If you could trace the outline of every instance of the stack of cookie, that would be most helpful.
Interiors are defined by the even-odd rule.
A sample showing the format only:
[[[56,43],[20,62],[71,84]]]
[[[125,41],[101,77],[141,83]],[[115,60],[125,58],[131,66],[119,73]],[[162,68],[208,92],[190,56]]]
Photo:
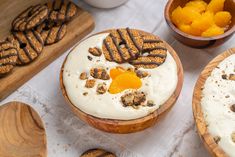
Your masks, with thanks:
[[[63,0],[53,0],[44,5],[40,4],[33,6],[31,6],[18,15],[12,22],[12,28],[11,35],[4,41],[0,42],[0,77],[4,76],[12,71],[15,65],[19,65],[20,66],[28,64],[34,61],[42,52],[44,46],[53,44],[61,40],[65,36],[67,28],[67,23],[76,15],[78,8],[75,4],[69,1]]]

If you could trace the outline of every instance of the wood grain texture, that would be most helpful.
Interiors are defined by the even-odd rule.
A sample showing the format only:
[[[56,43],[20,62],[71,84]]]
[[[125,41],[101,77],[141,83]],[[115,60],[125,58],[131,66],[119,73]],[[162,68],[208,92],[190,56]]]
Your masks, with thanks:
[[[165,8],[165,14],[164,12],[165,18],[165,19],[171,31],[175,38],[184,44],[192,47],[199,48],[206,48],[220,45],[221,44],[228,40],[228,39],[232,37],[232,36],[235,31],[235,1],[233,0],[227,0],[225,1],[224,10],[229,11],[232,15],[232,21],[229,28],[224,34],[217,36],[208,38],[195,36],[190,35],[179,30],[171,21],[171,12],[179,6],[183,7],[189,0],[169,0]],[[211,1],[209,0],[203,0],[206,1],[208,3]]]
[[[85,36],[93,30],[94,26],[94,22],[92,16],[87,12],[79,8],[78,14],[68,25],[67,29],[67,33],[63,39],[57,43],[49,46],[44,47],[42,54],[38,57],[35,61],[28,65],[20,67],[15,67],[11,73],[5,77],[0,78],[0,101],[2,100],[11,93],[18,88],[27,81],[44,68],[57,58],[76,43]],[[4,12],[4,14],[0,14],[0,39],[4,39],[10,34],[11,24],[12,21],[18,14],[29,6],[40,3],[36,0],[30,0],[26,1],[22,0],[18,0],[16,1],[1,1],[0,8],[1,12]],[[46,2],[46,0],[42,0],[44,1],[39,1],[42,3]]]
[[[201,104],[202,90],[204,86],[206,79],[210,76],[213,69],[222,61],[229,56],[233,54],[235,54],[235,48],[231,49],[230,49],[221,54],[211,61],[205,68],[200,75],[198,79],[194,89],[192,105],[193,109],[193,113],[196,124],[198,131],[199,135],[201,138],[204,144],[209,151],[212,155],[214,157],[227,157],[227,156],[223,150],[216,144],[213,138],[210,134],[207,129],[207,126],[204,118],[202,109]]]
[[[41,119],[34,109],[26,104],[19,102],[10,102],[0,107],[0,156],[3,157],[47,157],[47,146],[45,129]]]
[[[176,62],[177,66],[178,81],[177,86],[174,92],[169,99],[154,112],[144,117],[132,120],[119,120],[107,119],[95,117],[84,112],[72,104],[67,95],[63,82],[63,68],[65,61],[66,63],[66,58],[62,66],[60,76],[60,82],[62,93],[71,109],[78,117],[92,126],[103,131],[122,134],[131,133],[143,130],[154,125],[154,124],[162,118],[163,118],[166,113],[172,108],[176,101],[179,95],[182,88],[183,80],[183,68],[180,60],[177,54],[169,44],[168,44],[164,41],[166,44],[168,50],[173,57]],[[150,34],[145,32],[141,31],[139,31],[145,34]],[[102,32],[99,33],[109,32],[110,30]]]

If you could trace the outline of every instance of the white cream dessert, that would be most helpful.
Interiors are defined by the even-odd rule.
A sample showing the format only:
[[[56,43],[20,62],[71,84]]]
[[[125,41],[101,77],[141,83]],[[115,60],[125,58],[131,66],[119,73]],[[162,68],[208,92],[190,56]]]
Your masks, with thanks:
[[[231,157],[235,157],[235,55],[231,55],[225,59],[211,72],[211,76],[208,77],[205,83],[204,88],[202,92],[202,97],[201,104],[203,111],[204,117],[208,126],[208,130],[210,134],[214,137],[215,142],[222,148],[227,155]]]
[[[120,120],[129,120],[143,117],[155,111],[168,100],[175,90],[178,80],[176,62],[168,51],[166,53],[166,57],[164,63],[155,68],[138,68],[139,71],[149,74],[143,78],[136,79],[137,76],[127,70],[123,70],[124,69],[136,69],[134,65],[129,63],[119,63],[108,61],[103,53],[99,56],[94,56],[89,53],[89,49],[93,47],[103,50],[102,46],[105,38],[111,34],[107,33],[103,33],[92,36],[83,41],[72,50],[65,61],[63,71],[63,83],[68,97],[72,104],[79,108],[82,111],[95,117]],[[120,83],[116,82],[119,77],[122,81],[121,75],[118,74],[116,78],[112,78],[111,69],[117,69],[117,67],[121,67],[125,76],[129,76],[124,85],[135,86],[134,82],[141,83],[138,89],[128,88],[118,92],[117,91],[119,87],[115,87]],[[137,91],[139,91],[145,95],[144,100],[140,103],[143,104],[135,107],[126,105],[123,104],[122,98],[125,94]],[[106,71],[110,78],[104,79],[94,79],[91,73],[91,68],[102,67]],[[107,90],[102,93],[97,93],[97,87],[105,82]],[[88,79],[91,87],[86,88]],[[80,79],[83,73],[85,72],[84,79]],[[111,88],[112,84],[116,84],[116,86]],[[110,92],[113,88],[115,93]],[[117,74],[118,70],[114,70]]]

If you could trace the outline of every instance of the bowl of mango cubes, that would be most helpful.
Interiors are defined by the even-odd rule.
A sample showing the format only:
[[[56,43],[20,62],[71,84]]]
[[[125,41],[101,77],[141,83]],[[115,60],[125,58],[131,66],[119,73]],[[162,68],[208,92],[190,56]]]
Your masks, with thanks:
[[[175,37],[177,39],[184,44],[191,47],[200,48],[205,48],[213,46],[218,46],[226,41],[232,36],[235,31],[235,0],[169,0],[165,8],[165,19],[171,31]]]

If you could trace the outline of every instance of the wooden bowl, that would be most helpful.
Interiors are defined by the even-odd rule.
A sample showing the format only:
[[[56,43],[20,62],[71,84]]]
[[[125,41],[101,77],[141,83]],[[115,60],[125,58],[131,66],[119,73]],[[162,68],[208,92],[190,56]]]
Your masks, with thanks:
[[[207,48],[211,46],[217,46],[223,43],[228,40],[232,36],[235,31],[235,4],[234,0],[227,0],[225,1],[224,10],[229,11],[232,15],[232,21],[229,28],[228,29],[224,34],[212,37],[207,37],[209,38],[203,37],[193,36],[183,32],[180,30],[172,23],[171,18],[171,14],[173,10],[179,6],[183,7],[189,0],[169,0],[165,8],[165,14],[164,12],[165,19],[174,37],[182,43],[191,47],[198,48]],[[210,0],[204,0],[206,3],[210,2]]]
[[[119,134],[130,133],[140,131],[145,129],[153,125],[165,115],[172,107],[176,101],[179,95],[182,88],[183,80],[183,70],[181,62],[178,56],[171,46],[170,46],[166,43],[168,51],[170,52],[174,59],[177,65],[177,67],[178,81],[177,86],[174,92],[168,100],[159,108],[154,112],[144,117],[132,120],[119,120],[100,118],[90,115],[82,111],[74,105],[72,103],[69,99],[64,86],[63,81],[63,68],[66,61],[66,58],[62,66],[60,74],[60,84],[63,96],[64,96],[68,104],[72,110],[75,114],[75,115],[92,126],[98,129],[106,132],[115,133],[121,133]],[[109,30],[102,32],[96,34],[111,32],[110,31],[110,30]],[[142,31],[141,31],[143,33],[147,33]]]
[[[198,79],[194,89],[192,105],[194,118],[198,131],[198,133],[201,139],[208,150],[212,155],[214,157],[228,157],[225,153],[214,140],[212,136],[208,131],[207,128],[206,122],[204,118],[202,110],[201,103],[202,90],[206,80],[210,76],[213,69],[215,69],[218,64],[230,55],[235,54],[235,48],[231,49],[230,49],[221,54],[211,61],[205,68],[200,75]]]

